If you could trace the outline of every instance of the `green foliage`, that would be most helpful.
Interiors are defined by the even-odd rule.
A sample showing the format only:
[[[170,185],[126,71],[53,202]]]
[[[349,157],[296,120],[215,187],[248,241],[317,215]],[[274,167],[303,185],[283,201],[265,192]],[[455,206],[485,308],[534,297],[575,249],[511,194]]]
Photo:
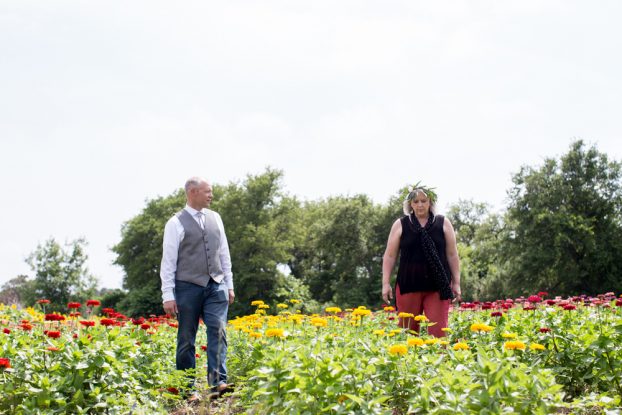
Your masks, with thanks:
[[[92,327],[83,327],[75,320],[61,322],[43,322],[39,314],[0,307],[0,314],[6,326],[11,332],[0,337],[0,356],[11,360],[11,369],[0,369],[0,413],[21,414],[109,414],[113,413],[166,414],[181,398],[169,392],[168,387],[182,391],[187,379],[174,370],[174,351],[176,330],[166,324],[154,325],[148,331],[129,323],[106,327],[100,324],[98,319],[91,320],[96,324]],[[31,321],[34,327],[28,331],[18,328],[23,319]],[[61,334],[57,339],[46,335],[44,330],[57,331]]]
[[[42,245],[38,245],[35,251],[28,257],[27,262],[35,273],[33,291],[26,294],[30,305],[34,304],[35,297],[39,299],[52,299],[55,303],[50,307],[52,311],[64,310],[69,301],[78,301],[82,302],[91,297],[95,290],[96,282],[93,276],[88,271],[85,264],[88,257],[84,251],[86,244],[85,239],[78,239],[66,244],[65,249],[51,237]]]
[[[514,295],[525,293],[529,289],[538,289],[568,294],[572,292],[583,292],[591,294],[602,291],[621,291],[622,286],[620,258],[622,258],[622,225],[621,221],[622,205],[621,167],[618,162],[610,161],[606,155],[598,152],[595,147],[586,148],[581,140],[572,144],[569,152],[557,160],[548,158],[540,168],[524,167],[513,178],[514,185],[509,192],[510,201],[506,222],[508,229],[502,248],[503,257],[508,273],[504,287],[505,292]]]
[[[111,308],[116,310],[122,308],[121,304],[123,300],[127,297],[127,292],[121,289],[113,289],[109,290],[105,290],[101,295],[100,300],[101,304],[101,308]]]
[[[381,275],[382,258],[388,233],[392,223],[399,215],[395,210],[376,205],[366,196],[359,195],[350,197],[336,197],[321,201],[307,203],[302,210],[302,223],[307,225],[300,230],[306,236],[295,245],[289,264],[293,275],[307,284],[314,299],[322,303],[339,303],[346,307],[364,304],[371,305],[378,305],[380,301],[380,288],[379,279]]]
[[[423,334],[418,337],[396,328],[395,313],[379,312],[356,322],[349,313],[340,314],[344,320],[329,318],[326,327],[313,327],[313,318],[306,316],[299,325],[286,314],[261,317],[249,316],[233,322],[234,329],[230,337],[231,353],[229,362],[236,374],[236,381],[239,385],[240,410],[250,414],[321,414],[448,414],[520,414],[579,413],[601,413],[600,408],[614,409],[621,401],[622,395],[619,389],[622,345],[619,307],[611,300],[594,299],[594,306],[577,299],[576,310],[564,311],[562,302],[555,306],[540,305],[529,311],[519,306],[505,311],[502,317],[492,317],[488,310],[462,310],[451,313],[448,338],[438,340]],[[400,355],[392,355],[389,348],[416,340]],[[490,324],[491,332],[478,332],[470,327],[475,322]],[[282,336],[265,337],[274,326],[283,329]],[[463,341],[469,349],[456,351],[453,346]],[[522,346],[513,350],[508,346],[511,340]],[[252,333],[264,333],[264,338],[253,338]],[[549,332],[540,331],[545,326]]]
[[[163,312],[162,308],[159,271],[162,255],[162,243],[165,224],[173,215],[185,206],[185,194],[183,190],[179,190],[167,197],[161,197],[148,201],[146,206],[141,213],[128,221],[123,226],[121,232],[121,241],[111,249],[118,255],[114,262],[123,268],[125,275],[122,286],[130,292],[119,304],[119,310],[129,315],[140,315],[159,314]]]
[[[34,304],[37,299],[35,294],[34,281],[30,279],[27,275],[20,275],[4,283],[0,289],[0,303],[5,304],[12,304],[21,305]]]
[[[248,312],[250,302],[258,297],[271,302],[277,299],[277,291],[287,289],[280,284],[286,281],[279,269],[279,265],[286,264],[293,244],[293,237],[296,214],[299,210],[299,203],[294,199],[285,196],[281,190],[282,171],[267,169],[262,175],[248,175],[242,184],[232,183],[223,187],[215,187],[213,207],[222,217],[230,247],[236,294],[236,301],[230,308],[230,315],[240,315]]]

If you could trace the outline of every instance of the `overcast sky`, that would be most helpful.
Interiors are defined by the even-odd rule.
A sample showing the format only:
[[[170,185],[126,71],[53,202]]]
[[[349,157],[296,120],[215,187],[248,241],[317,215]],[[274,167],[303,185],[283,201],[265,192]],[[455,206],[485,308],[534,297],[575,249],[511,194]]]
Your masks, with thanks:
[[[286,191],[305,200],[364,193],[383,203],[402,186],[420,180],[437,188],[441,208],[460,199],[472,199],[502,210],[512,175],[523,165],[539,166],[545,157],[558,157],[568,151],[571,141],[580,137],[617,161],[622,159],[622,24],[622,1],[527,0],[515,1],[320,0],[204,1],[53,1],[3,0],[0,4],[0,202],[0,284],[22,273],[33,275],[23,259],[50,236],[62,242],[83,236],[88,240],[89,268],[103,287],[120,287],[123,274],[109,248],[120,240],[121,225],[141,211],[148,199],[173,193],[190,175],[202,175],[221,185],[263,172],[267,165],[284,170]]]

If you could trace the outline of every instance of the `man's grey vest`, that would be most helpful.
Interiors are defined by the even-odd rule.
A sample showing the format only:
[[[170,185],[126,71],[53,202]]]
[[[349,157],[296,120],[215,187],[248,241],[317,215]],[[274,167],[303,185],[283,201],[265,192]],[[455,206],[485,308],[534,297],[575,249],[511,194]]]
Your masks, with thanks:
[[[207,286],[211,277],[217,282],[221,282],[224,277],[220,260],[220,246],[221,234],[216,221],[214,213],[208,210],[205,213],[205,229],[202,229],[197,222],[188,211],[185,209],[176,214],[184,229],[184,237],[179,246],[176,275],[176,279],[192,283],[203,286]]]

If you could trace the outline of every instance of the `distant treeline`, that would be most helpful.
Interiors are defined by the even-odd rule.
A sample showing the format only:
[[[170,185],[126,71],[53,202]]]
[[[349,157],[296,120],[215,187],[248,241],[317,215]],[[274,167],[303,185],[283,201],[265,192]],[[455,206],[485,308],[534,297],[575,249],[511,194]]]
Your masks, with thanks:
[[[504,212],[492,212],[486,204],[462,200],[448,208],[446,215],[456,228],[461,264],[462,289],[464,300],[489,300],[547,291],[553,295],[591,294],[622,291],[622,188],[620,163],[579,140],[571,144],[569,151],[558,159],[546,159],[540,167],[523,166],[512,178],[513,185],[508,191],[508,206]],[[399,189],[386,204],[375,203],[366,195],[340,196],[314,201],[302,201],[285,193],[282,186],[283,171],[268,169],[260,175],[248,175],[241,183],[215,184],[212,208],[222,216],[231,250],[236,296],[230,316],[252,312],[251,301],[260,299],[271,305],[291,299],[301,299],[310,312],[329,304],[344,307],[381,306],[381,276],[382,258],[391,224],[402,215],[401,204],[405,188]],[[163,229],[167,220],[185,205],[185,195],[181,189],[168,196],[149,200],[144,210],[123,225],[121,241],[112,249],[117,255],[116,261],[125,271],[123,290],[111,290],[101,294],[102,303],[128,315],[162,314],[159,270],[161,258]],[[36,249],[30,260],[35,277],[20,276],[1,287],[0,302],[12,295],[26,304],[44,296],[77,300],[96,293],[88,275],[76,276],[86,260],[80,248],[84,241],[75,241],[67,253],[52,240]],[[63,265],[72,267],[73,280],[52,292],[47,291],[63,269]],[[82,254],[82,264],[70,257]],[[47,261],[55,261],[59,263],[52,267]]]

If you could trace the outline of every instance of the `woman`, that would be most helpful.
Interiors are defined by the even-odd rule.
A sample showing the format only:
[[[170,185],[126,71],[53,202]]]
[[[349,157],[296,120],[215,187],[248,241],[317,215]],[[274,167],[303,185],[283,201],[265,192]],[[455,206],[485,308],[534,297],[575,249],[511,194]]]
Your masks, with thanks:
[[[452,300],[461,302],[460,273],[455,233],[450,221],[441,215],[435,215],[435,205],[437,197],[433,189],[418,184],[407,195],[403,205],[405,216],[395,221],[390,232],[383,260],[382,297],[388,305],[393,298],[390,278],[399,251],[400,259],[395,290],[396,306],[400,312],[411,313],[416,316],[423,314],[434,324],[429,327],[429,333],[438,338],[446,335],[442,329],[447,327],[449,307]],[[419,324],[412,318],[401,318],[399,326],[419,331]]]

